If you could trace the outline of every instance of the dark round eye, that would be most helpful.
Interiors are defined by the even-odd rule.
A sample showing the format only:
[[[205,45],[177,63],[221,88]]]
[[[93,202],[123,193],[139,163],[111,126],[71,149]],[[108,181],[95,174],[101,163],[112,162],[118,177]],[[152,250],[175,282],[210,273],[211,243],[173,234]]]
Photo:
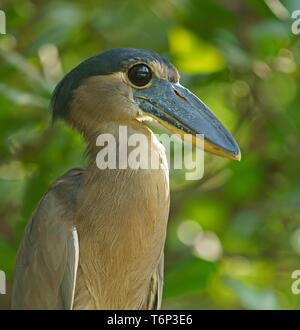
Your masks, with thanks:
[[[150,81],[152,77],[152,73],[150,69],[147,65],[143,64],[137,64],[130,68],[128,72],[128,77],[131,83],[135,85],[135,86],[142,87],[148,84]]]

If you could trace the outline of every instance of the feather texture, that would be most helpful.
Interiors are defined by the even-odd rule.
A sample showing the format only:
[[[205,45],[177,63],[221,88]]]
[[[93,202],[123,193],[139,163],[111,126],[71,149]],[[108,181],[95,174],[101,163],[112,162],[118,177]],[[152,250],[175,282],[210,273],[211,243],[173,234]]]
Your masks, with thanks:
[[[16,269],[13,287],[12,302],[12,308],[17,309],[71,309],[73,304],[77,270],[79,249],[76,229],[73,221],[74,193],[78,188],[78,179],[82,172],[78,170],[72,170],[66,174],[54,184],[52,188],[43,197],[28,224],[20,247],[18,252]]]

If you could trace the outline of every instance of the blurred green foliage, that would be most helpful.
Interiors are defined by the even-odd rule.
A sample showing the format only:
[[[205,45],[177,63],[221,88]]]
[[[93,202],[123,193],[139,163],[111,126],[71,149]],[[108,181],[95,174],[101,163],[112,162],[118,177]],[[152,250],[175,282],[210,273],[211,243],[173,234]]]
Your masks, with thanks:
[[[207,103],[240,143],[243,161],[237,163],[206,155],[204,178],[198,182],[183,182],[177,172],[171,172],[172,202],[166,249],[166,264],[164,308],[271,309],[275,308],[294,309],[300,307],[300,298],[291,292],[291,273],[300,267],[300,96],[299,84],[300,38],[292,34],[290,14],[294,9],[299,9],[299,0],[231,0],[154,0],[150,1],[132,0],[123,1],[97,0],[84,1],[1,0],[0,5],[7,15],[7,35],[0,36],[0,269],[6,271],[9,279],[9,292],[14,269],[16,251],[26,223],[42,195],[53,181],[71,167],[84,165],[84,144],[80,136],[61,123],[51,126],[51,115],[47,109],[51,91],[62,75],[86,58],[102,50],[114,47],[132,47],[152,49],[168,56],[179,69],[182,82]],[[0,297],[0,308],[8,308],[10,294]]]

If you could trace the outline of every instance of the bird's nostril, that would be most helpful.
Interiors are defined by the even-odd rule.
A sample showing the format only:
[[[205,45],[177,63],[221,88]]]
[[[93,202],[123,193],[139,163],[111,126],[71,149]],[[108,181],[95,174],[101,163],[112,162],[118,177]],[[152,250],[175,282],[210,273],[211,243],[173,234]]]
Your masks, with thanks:
[[[174,89],[174,93],[175,93],[177,97],[183,101],[184,100],[185,102],[186,98],[179,93],[176,89]]]

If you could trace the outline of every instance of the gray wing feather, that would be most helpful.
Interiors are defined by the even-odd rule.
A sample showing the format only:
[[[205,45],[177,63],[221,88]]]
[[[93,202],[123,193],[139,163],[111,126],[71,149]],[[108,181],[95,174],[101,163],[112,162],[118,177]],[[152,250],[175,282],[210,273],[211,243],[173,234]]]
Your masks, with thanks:
[[[149,296],[148,303],[148,309],[157,310],[161,308],[162,301],[163,287],[164,258],[164,254],[162,254],[157,268],[155,273],[153,275],[151,281]]]
[[[67,243],[69,255],[61,287],[61,296],[63,303],[65,309],[72,309],[74,300],[75,288],[77,272],[79,260],[79,244],[77,232],[75,227],[72,232],[72,235],[68,237],[68,241]]]
[[[25,233],[18,252],[12,295],[12,309],[71,309],[73,304],[79,251],[77,232],[72,222],[72,211],[74,207],[74,183],[78,186],[78,179],[74,180],[74,170],[64,175],[48,192],[40,202],[26,228]]]

